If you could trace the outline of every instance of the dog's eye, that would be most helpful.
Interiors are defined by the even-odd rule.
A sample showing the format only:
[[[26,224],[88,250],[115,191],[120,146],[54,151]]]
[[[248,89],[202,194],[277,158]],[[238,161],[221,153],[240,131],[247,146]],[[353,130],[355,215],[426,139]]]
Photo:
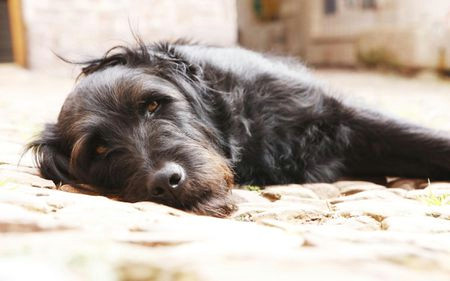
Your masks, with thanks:
[[[105,146],[101,145],[99,146],[97,146],[95,150],[96,154],[101,155],[105,154],[108,150],[109,149]]]
[[[152,101],[147,104],[147,111],[151,113],[153,113],[158,109],[160,105],[159,102],[155,101]]]

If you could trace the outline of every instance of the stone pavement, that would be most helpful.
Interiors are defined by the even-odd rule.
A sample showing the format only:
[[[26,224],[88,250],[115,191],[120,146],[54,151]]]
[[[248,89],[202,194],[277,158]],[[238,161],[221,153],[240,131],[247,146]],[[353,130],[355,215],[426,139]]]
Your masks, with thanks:
[[[450,183],[429,182],[425,180],[392,179],[384,185],[360,181],[342,181],[332,184],[317,184],[274,186],[261,190],[256,187],[242,187],[233,191],[239,206],[238,211],[227,219],[197,216],[150,202],[125,203],[98,196],[67,192],[71,190],[67,185],[55,191],[53,183],[39,177],[27,154],[18,165],[23,144],[42,127],[42,122],[54,119],[65,96],[74,83],[70,80],[46,77],[9,66],[0,67],[0,280],[173,280],[180,281],[203,280],[384,280],[443,280],[450,281]],[[336,87],[363,99],[393,113],[436,128],[449,129],[450,83],[431,80],[415,80],[370,73],[356,73],[345,71],[319,71],[318,75]]]

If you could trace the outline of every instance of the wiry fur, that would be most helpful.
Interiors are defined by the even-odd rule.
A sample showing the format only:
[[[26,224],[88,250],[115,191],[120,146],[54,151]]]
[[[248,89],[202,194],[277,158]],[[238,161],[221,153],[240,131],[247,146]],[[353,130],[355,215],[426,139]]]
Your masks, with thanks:
[[[237,183],[261,185],[312,182],[332,182],[343,176],[394,176],[450,179],[450,139],[429,130],[388,119],[370,111],[351,107],[331,96],[314,80],[301,64],[283,59],[266,56],[239,48],[221,48],[176,42],[149,45],[139,44],[138,48],[115,47],[102,58],[88,62],[75,89],[66,100],[56,124],[49,124],[40,137],[28,146],[35,152],[38,165],[43,176],[57,183],[88,184],[95,186],[105,193],[117,193],[126,201],[150,200],[203,214],[226,216],[233,208],[228,194],[234,179]],[[176,162],[186,170],[187,178],[180,195],[167,198],[152,197],[148,178],[167,161]],[[156,99],[161,105],[157,112],[149,116],[145,111],[145,104]],[[97,145],[108,146],[108,152],[100,157],[94,152]]]

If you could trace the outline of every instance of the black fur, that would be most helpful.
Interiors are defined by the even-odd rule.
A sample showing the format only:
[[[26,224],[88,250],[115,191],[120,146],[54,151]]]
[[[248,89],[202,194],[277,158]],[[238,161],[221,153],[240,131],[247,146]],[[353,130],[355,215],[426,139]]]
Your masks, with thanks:
[[[224,216],[234,209],[228,195],[234,181],[240,184],[261,185],[314,182],[332,182],[343,176],[391,176],[450,179],[450,139],[433,131],[389,119],[371,111],[354,107],[335,98],[313,79],[300,63],[264,55],[238,48],[221,48],[176,42],[149,45],[139,44],[138,48],[115,47],[102,58],[88,62],[75,89],[66,100],[56,124],[48,125],[40,137],[28,146],[34,151],[42,175],[56,183],[89,184],[99,188],[102,192],[119,194],[126,201],[150,200],[203,214]],[[168,162],[179,164],[186,173],[186,179],[176,192],[155,195],[154,175]],[[160,103],[156,112],[150,113],[145,109],[152,100]],[[97,156],[95,151],[99,146],[107,148],[107,152]]]

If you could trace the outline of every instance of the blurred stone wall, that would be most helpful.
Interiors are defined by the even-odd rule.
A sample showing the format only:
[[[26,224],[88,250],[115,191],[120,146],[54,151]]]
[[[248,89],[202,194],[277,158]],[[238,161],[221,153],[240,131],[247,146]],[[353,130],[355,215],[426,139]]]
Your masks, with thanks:
[[[260,51],[267,51],[273,53],[281,54],[298,55],[302,56],[306,53],[310,38],[310,30],[312,30],[311,24],[313,24],[312,17],[316,14],[311,12],[317,5],[317,1],[303,0],[267,0],[275,3],[278,2],[279,8],[276,12],[273,19],[261,19],[255,12],[255,8],[254,3],[257,1],[249,0],[237,1],[239,34],[239,41],[243,46]],[[260,2],[264,5],[264,0]]]
[[[22,0],[23,14],[27,37],[28,58],[28,65],[31,69],[63,75],[76,75],[77,69],[60,61],[53,52],[73,60],[91,58],[101,55],[108,49],[117,44],[126,44],[134,41],[130,29],[136,31],[147,42],[169,39],[186,38],[201,42],[222,45],[231,45],[237,43],[237,25],[236,4],[235,0],[119,0],[112,1],[106,0]]]
[[[253,0],[251,1],[237,1],[238,12],[240,43],[245,46],[254,49],[279,53],[285,53],[300,57],[308,63],[318,65],[339,65],[352,66],[360,64],[375,65],[383,65],[416,69],[450,69],[450,0],[437,0],[429,1],[425,4],[423,0],[375,0],[371,1],[355,0],[335,0],[336,10],[332,12],[325,12],[325,0]],[[258,18],[254,3],[258,2],[262,5],[267,1],[277,2],[279,6],[277,15],[269,20]],[[363,7],[364,3],[373,2],[373,7]]]

